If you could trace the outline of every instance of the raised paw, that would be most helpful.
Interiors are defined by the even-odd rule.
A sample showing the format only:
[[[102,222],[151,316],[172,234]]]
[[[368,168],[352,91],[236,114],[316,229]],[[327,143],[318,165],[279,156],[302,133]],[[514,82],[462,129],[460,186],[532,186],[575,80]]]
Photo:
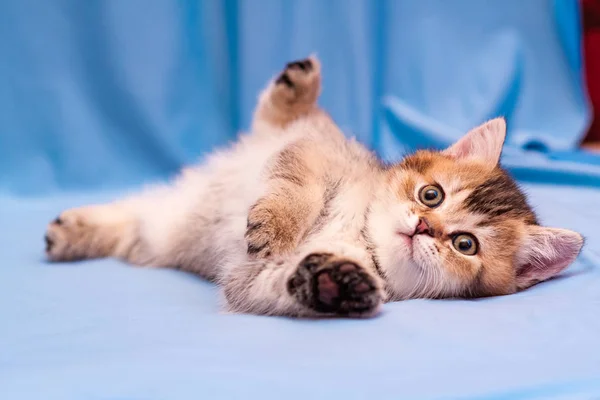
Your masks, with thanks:
[[[108,255],[116,243],[106,235],[99,235],[99,227],[94,218],[97,213],[93,207],[85,207],[83,208],[73,209],[62,212],[59,216],[49,223],[44,237],[45,245],[45,250],[47,258],[52,261],[72,261]]]
[[[296,221],[294,215],[287,215],[283,213],[277,212],[277,205],[273,204],[269,205],[267,200],[263,200],[258,202],[249,212],[245,237],[247,244],[247,251],[250,256],[258,258],[267,258],[273,256],[281,256],[292,250],[296,244],[298,230]]]
[[[273,103],[286,107],[297,107],[300,111],[311,106],[315,103],[320,91],[320,63],[316,57],[311,56],[309,58],[288,63],[284,69],[275,80],[271,95]]]
[[[315,253],[309,255],[301,261],[295,273],[288,281],[288,292],[304,305],[320,313],[353,316],[369,316],[376,313],[383,300],[383,295],[375,278],[366,270],[355,262],[326,253]]]
[[[285,68],[278,77],[275,82],[277,85],[282,84],[290,88],[294,88],[298,84],[294,82],[291,77],[292,76],[299,78],[304,77],[312,72],[314,65],[312,59],[306,59],[287,63]]]

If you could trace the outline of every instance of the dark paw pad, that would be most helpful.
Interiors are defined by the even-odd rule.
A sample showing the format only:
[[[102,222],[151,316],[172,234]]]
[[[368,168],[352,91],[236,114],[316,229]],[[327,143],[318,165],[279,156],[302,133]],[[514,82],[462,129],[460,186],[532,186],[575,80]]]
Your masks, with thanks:
[[[283,84],[290,88],[293,88],[294,86],[293,82],[292,81],[286,72],[283,72],[277,79],[275,82],[277,84]]]
[[[313,65],[311,60],[309,59],[306,59],[302,60],[296,61],[286,64],[286,69],[300,69],[300,70],[309,72],[313,69]]]
[[[282,84],[290,88],[294,88],[296,86],[294,82],[288,73],[288,71],[301,71],[305,73],[308,73],[312,71],[314,67],[312,62],[309,58],[304,60],[301,60],[287,63],[285,68],[283,72],[279,75],[275,82],[278,85]]]
[[[358,265],[352,262],[336,258],[330,254],[312,254],[305,258],[300,264],[297,271],[288,282],[288,291],[302,303],[318,312],[340,314],[344,315],[353,314],[364,314],[374,311],[380,303],[382,299],[374,279],[368,272]]]

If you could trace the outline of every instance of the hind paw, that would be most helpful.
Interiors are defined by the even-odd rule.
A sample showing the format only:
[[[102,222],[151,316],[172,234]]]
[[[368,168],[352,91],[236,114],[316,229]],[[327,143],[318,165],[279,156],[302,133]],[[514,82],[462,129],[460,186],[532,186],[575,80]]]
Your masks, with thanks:
[[[66,261],[82,259],[87,257],[88,249],[96,230],[94,226],[86,216],[85,212],[77,209],[64,211],[59,216],[49,223],[44,238],[46,247],[45,249],[48,259],[52,261]]]
[[[112,255],[123,229],[125,220],[114,207],[100,206],[85,206],[64,211],[56,218],[48,224],[44,238],[46,246],[45,250],[47,258],[52,261],[72,261],[90,258],[103,257]]]
[[[312,56],[309,58],[288,63],[284,69],[275,80],[271,95],[273,102],[283,104],[302,103],[307,105],[311,105],[315,103],[320,91],[320,63],[316,57]]]

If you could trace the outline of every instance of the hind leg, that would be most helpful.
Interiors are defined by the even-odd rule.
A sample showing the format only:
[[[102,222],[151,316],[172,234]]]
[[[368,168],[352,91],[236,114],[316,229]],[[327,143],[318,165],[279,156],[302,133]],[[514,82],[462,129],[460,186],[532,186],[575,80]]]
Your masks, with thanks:
[[[170,185],[160,186],[133,196],[110,203],[85,206],[64,211],[48,225],[45,237],[47,258],[52,261],[71,261],[94,258],[113,257],[119,258],[133,264],[172,267],[178,267],[175,251],[181,252],[182,240],[182,226],[188,218],[202,192],[202,185],[189,182],[198,192],[182,192],[182,188],[187,189],[186,185]]]
[[[123,205],[116,203],[111,204],[93,205],[67,210],[63,212],[49,224],[45,237],[47,258],[52,261],[72,261],[91,258],[116,257],[134,261],[138,258],[137,249],[139,247],[138,224],[134,214]]]
[[[267,87],[260,95],[258,104],[254,114],[253,131],[263,131],[270,128],[275,129],[283,128],[291,122],[317,109],[316,102],[320,93],[321,83],[320,63],[316,57],[312,56],[306,59],[288,63],[284,69]]]

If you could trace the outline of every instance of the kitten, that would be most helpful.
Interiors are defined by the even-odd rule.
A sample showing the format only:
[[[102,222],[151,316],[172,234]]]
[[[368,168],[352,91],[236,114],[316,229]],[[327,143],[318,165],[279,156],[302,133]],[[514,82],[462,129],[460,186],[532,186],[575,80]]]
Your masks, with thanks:
[[[288,64],[283,71],[260,95],[250,134],[244,135],[227,149],[215,152],[201,165],[187,169],[173,182],[112,203],[67,210],[49,224],[46,236],[46,254],[52,262],[114,256],[136,265],[171,267],[195,273],[220,284],[229,311],[260,314],[298,316],[373,316],[383,302],[404,299],[485,296],[511,294],[558,274],[576,258],[584,242],[579,234],[568,230],[541,227],[518,186],[498,164],[506,132],[504,119],[494,119],[476,128],[445,151],[419,151],[396,164],[385,165],[355,140],[345,138],[331,118],[315,104],[321,89],[320,62],[314,57]]]

